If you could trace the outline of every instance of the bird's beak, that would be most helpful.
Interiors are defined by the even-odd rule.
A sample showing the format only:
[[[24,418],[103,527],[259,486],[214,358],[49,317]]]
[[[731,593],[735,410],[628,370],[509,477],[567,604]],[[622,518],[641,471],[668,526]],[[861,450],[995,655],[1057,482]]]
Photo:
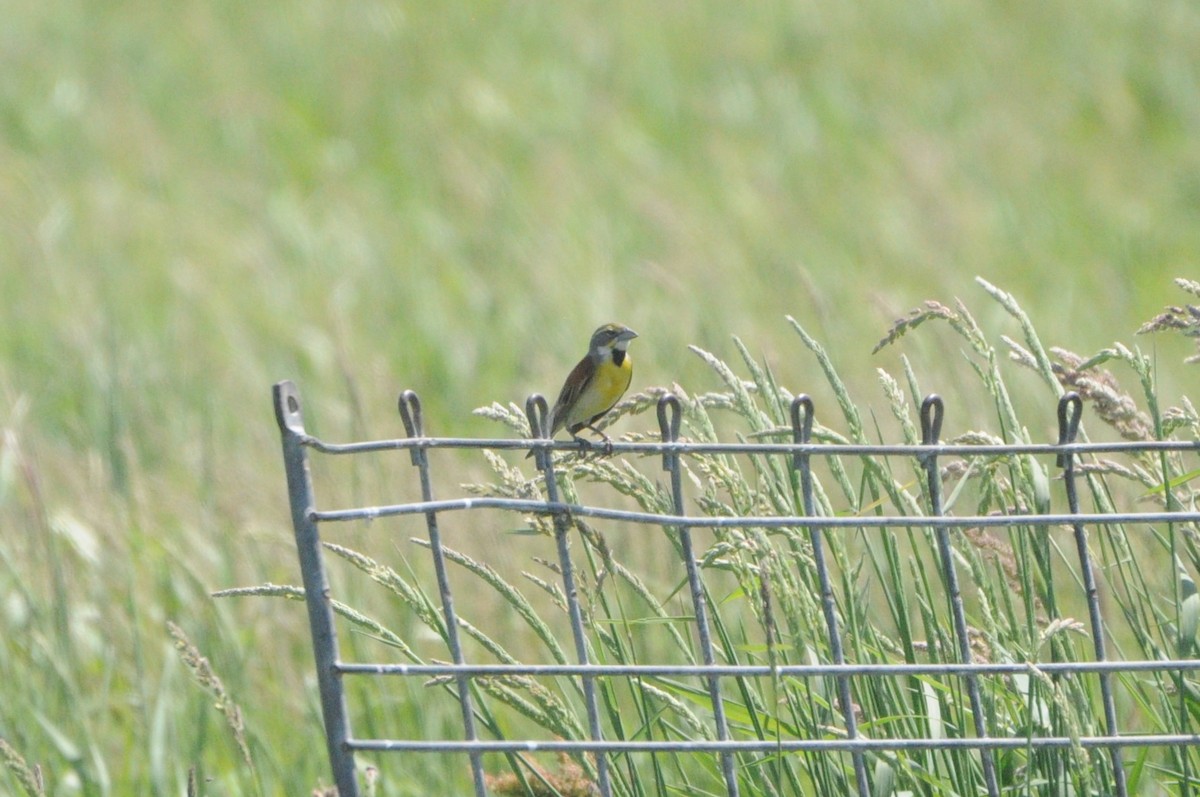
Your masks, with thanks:
[[[627,342],[639,336],[637,333],[631,329],[625,328],[617,337],[617,342]]]

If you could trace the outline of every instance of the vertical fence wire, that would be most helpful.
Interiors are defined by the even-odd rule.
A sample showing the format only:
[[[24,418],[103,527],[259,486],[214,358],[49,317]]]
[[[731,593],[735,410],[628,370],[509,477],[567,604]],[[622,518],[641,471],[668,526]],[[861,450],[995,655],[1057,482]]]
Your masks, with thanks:
[[[693,606],[698,639],[704,664],[710,667],[716,664],[716,659],[709,624],[706,597],[696,562],[689,526],[680,525],[675,527],[685,565]],[[668,393],[658,401],[657,414],[662,441],[673,443],[678,441],[681,421],[681,407],[677,397]],[[729,741],[730,735],[718,678],[711,674],[706,679],[714,716],[717,739],[722,742]],[[664,450],[662,468],[670,473],[674,513],[678,516],[684,515],[684,505],[681,474],[681,464],[677,453]],[[739,790],[735,768],[735,757],[732,751],[724,751],[719,754],[728,797],[738,797]]]
[[[937,526],[936,536],[959,649],[960,663],[971,665],[973,658],[963,602],[948,527]],[[931,395],[924,400],[921,408],[922,444],[934,447],[939,441],[944,411],[943,402],[939,396]],[[943,517],[941,482],[937,456],[931,452],[921,456],[927,475],[931,516]],[[988,735],[978,678],[973,672],[963,675],[969,697],[975,733],[984,740]],[[999,789],[995,770],[994,753],[990,748],[980,750],[986,789],[989,797],[998,797]]]
[[[1097,585],[1091,561],[1087,532],[1082,523],[1074,522],[1073,528],[1088,607],[1095,659],[1098,663],[1106,661],[1105,635]],[[1061,397],[1058,405],[1059,445],[1075,443],[1082,411],[1082,400],[1077,393],[1071,392]],[[1098,677],[1101,690],[1106,734],[1114,737],[1118,736],[1117,716],[1110,672],[1099,672]],[[1073,453],[1059,455],[1058,464],[1062,469],[1069,512],[1073,515],[1080,514]],[[1109,749],[1114,780],[1113,786],[1118,797],[1127,797],[1126,775],[1119,746]]]
[[[821,531],[810,524],[808,530],[821,593],[821,601],[829,639],[831,656],[835,665],[844,665],[845,661],[834,594],[825,557]],[[802,446],[810,443],[814,419],[813,403],[808,395],[800,395],[793,400],[790,411],[794,442]],[[811,518],[816,516],[810,453],[799,451],[793,455],[793,468],[800,478],[804,516]],[[839,676],[837,680],[839,700],[848,738],[854,741],[860,737],[852,699],[850,679],[846,676]],[[869,797],[870,790],[863,751],[856,750],[851,753],[857,790],[860,797]]]
[[[556,511],[553,516],[556,545],[578,663],[584,665],[591,663],[569,546],[569,531],[571,524],[568,512]],[[580,676],[588,720],[589,733],[593,741],[603,740],[594,675],[584,674]],[[533,395],[526,402],[526,413],[533,435],[538,438],[549,437],[547,404],[543,396]],[[537,465],[543,474],[547,501],[552,504],[558,504],[558,492],[552,457],[547,450],[541,449],[537,451]],[[601,750],[595,753],[598,785],[602,797],[612,797],[607,757]]]
[[[457,619],[436,512],[428,511],[425,516],[431,551],[446,630],[446,640],[455,664],[464,665],[466,661],[460,642]],[[406,390],[399,397],[399,411],[408,436],[415,439],[424,438],[422,411],[418,396],[412,390]],[[456,675],[456,686],[466,741],[476,741],[478,737],[475,726],[470,680],[464,673]],[[418,468],[423,502],[432,502],[433,495],[427,451],[422,447],[415,447],[410,450],[412,464]],[[481,753],[474,750],[468,753],[476,797],[487,797]]]
[[[310,513],[315,509],[315,501],[304,440],[306,436],[298,393],[293,383],[285,381],[275,385],[273,395],[276,417],[281,433],[290,507],[308,614],[328,752],[335,782],[342,797],[357,797],[358,792],[353,751],[348,746],[350,728],[342,679],[337,670],[339,655],[329,584],[325,571],[317,525]]]

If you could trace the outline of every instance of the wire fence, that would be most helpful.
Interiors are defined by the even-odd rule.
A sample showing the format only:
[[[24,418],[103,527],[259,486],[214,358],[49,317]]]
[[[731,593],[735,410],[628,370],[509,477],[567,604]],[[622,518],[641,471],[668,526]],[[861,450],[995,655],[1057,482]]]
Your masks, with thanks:
[[[965,445],[940,443],[943,403],[932,395],[921,406],[921,443],[913,446],[813,443],[813,404],[803,395],[790,403],[791,443],[693,443],[680,440],[680,401],[667,394],[657,403],[660,441],[639,443],[614,442],[609,452],[660,455],[674,505],[670,513],[631,511],[562,501],[553,452],[578,450],[575,444],[545,440],[547,408],[543,397],[531,396],[525,409],[534,440],[426,437],[419,398],[409,390],[398,401],[406,438],[343,444],[329,444],[305,433],[299,396],[292,382],[280,382],[273,391],[310,627],[329,756],[340,797],[360,794],[355,768],[356,751],[458,752],[468,758],[476,797],[490,794],[483,759],[487,754],[567,753],[592,761],[594,791],[604,797],[616,794],[611,771],[615,757],[636,752],[714,755],[724,795],[743,794],[744,754],[839,754],[848,756],[853,792],[863,797],[881,792],[867,756],[923,750],[963,750],[977,757],[981,793],[996,797],[1007,790],[1009,774],[998,771],[996,756],[1004,751],[1098,750],[1108,754],[1103,794],[1128,795],[1128,768],[1145,764],[1139,750],[1200,745],[1200,737],[1190,727],[1191,708],[1182,707],[1176,732],[1123,732],[1113,680],[1141,673],[1166,674],[1183,691],[1183,675],[1200,670],[1200,659],[1167,655],[1137,660],[1111,659],[1104,601],[1087,528],[1101,524],[1195,526],[1200,513],[1185,510],[1083,513],[1080,508],[1078,458],[1093,454],[1200,452],[1200,444],[1174,441],[1095,443],[1077,441],[1083,401],[1070,392],[1058,404],[1059,439],[1053,444]],[[522,664],[467,661],[440,525],[443,515],[500,510],[550,519],[576,663]],[[1076,581],[1087,610],[1088,661],[982,661],[973,649],[954,534],[964,529],[1019,527],[1026,529],[1068,528],[1075,539]],[[322,524],[408,515],[424,516],[450,664],[342,662],[319,530]],[[730,664],[715,641],[712,607],[692,540],[693,529],[802,528],[811,547],[829,661],[800,664]],[[675,534],[686,576],[698,664],[597,664],[570,548],[570,533],[578,517],[658,527]],[[844,529],[929,529],[934,536],[953,632],[951,661],[850,662],[843,647],[846,630],[835,594],[834,573],[825,550],[826,536]],[[1051,456],[1061,474],[1067,511],[963,516],[945,514],[940,461],[948,457],[1010,457]],[[782,458],[798,480],[801,514],[703,517],[687,514],[682,462],[685,456],[739,454]],[[343,681],[345,677],[436,677],[453,683],[461,720],[461,738],[381,738],[360,738],[352,730]],[[481,738],[473,679],[508,676],[577,678],[586,720],[583,738]],[[831,516],[819,512],[814,493],[814,459],[845,456],[911,458],[925,475],[929,514]],[[1087,675],[1099,684],[1099,733],[1040,733],[1032,722],[1023,734],[991,735],[985,679],[1022,677],[1043,679]],[[711,728],[691,739],[616,738],[606,724],[597,685],[600,679],[656,678],[699,678]],[[740,733],[723,681],[743,679],[828,679],[840,727],[815,739]],[[891,677],[950,678],[965,694],[967,727],[918,735],[881,737],[861,729],[882,719],[864,715],[854,696],[859,681]],[[310,454],[342,456],[393,450],[408,452],[420,478],[421,501],[340,509],[318,509],[309,471]],[[435,500],[428,451],[451,449],[530,451],[543,478],[543,498],[469,497]],[[1180,789],[1188,795],[1192,777],[1185,763]]]

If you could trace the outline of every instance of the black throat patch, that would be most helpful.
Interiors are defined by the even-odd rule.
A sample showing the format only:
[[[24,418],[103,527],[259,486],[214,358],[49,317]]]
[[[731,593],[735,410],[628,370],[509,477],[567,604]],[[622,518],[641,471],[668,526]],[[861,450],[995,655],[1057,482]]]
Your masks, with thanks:
[[[619,349],[614,349],[612,356],[614,364],[620,367],[623,363],[626,356],[627,352]]]

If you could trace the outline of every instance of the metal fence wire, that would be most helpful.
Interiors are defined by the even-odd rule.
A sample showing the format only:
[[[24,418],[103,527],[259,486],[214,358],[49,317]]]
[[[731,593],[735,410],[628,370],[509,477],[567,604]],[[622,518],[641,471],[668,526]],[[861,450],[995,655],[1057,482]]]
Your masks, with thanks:
[[[407,390],[398,402],[407,438],[341,444],[326,443],[305,432],[298,391],[288,380],[274,387],[274,403],[282,440],[290,504],[310,626],[329,757],[340,797],[360,795],[354,757],[358,751],[452,752],[467,757],[477,797],[490,793],[482,757],[488,754],[525,754],[539,751],[585,756],[592,762],[593,792],[605,797],[615,794],[611,769],[618,756],[640,752],[712,755],[726,796],[738,795],[747,755],[830,754],[849,756],[854,792],[863,797],[881,792],[869,760],[908,751],[963,750],[976,757],[978,792],[997,797],[1007,788],[996,757],[1005,750],[1042,751],[1099,750],[1108,755],[1103,794],[1128,795],[1127,769],[1144,764],[1146,747],[1200,745],[1200,736],[1191,731],[1193,709],[1180,708],[1176,732],[1123,734],[1114,691],[1113,677],[1157,673],[1181,691],[1194,688],[1182,676],[1200,669],[1200,659],[1163,656],[1147,660],[1110,660],[1104,601],[1096,577],[1087,527],[1105,524],[1194,528],[1200,513],[1184,510],[1087,513],[1080,510],[1076,460],[1083,455],[1120,452],[1200,452],[1200,444],[1174,441],[1093,443],[1076,441],[1083,404],[1077,394],[1067,393],[1058,404],[1059,437],[1055,444],[952,445],[939,442],[944,404],[933,395],[921,406],[922,442],[918,445],[853,445],[812,443],[813,404],[801,395],[791,405],[792,443],[693,443],[680,441],[680,401],[667,394],[658,403],[661,442],[613,443],[608,453],[658,454],[669,477],[673,515],[565,503],[560,498],[553,450],[577,450],[575,444],[546,440],[546,401],[532,395],[525,408],[535,440],[426,437],[418,396]],[[463,647],[438,519],[445,514],[495,509],[552,518],[558,568],[572,636],[576,664],[502,664],[469,661]],[[961,561],[954,551],[955,533],[964,529],[1018,526],[1027,529],[1065,528],[1073,531],[1078,567],[1076,579],[1086,605],[1091,661],[983,662],[974,653],[962,592]],[[451,664],[346,662],[341,660],[319,529],[324,524],[405,515],[424,516]],[[806,529],[817,577],[829,661],[803,664],[747,665],[724,662],[713,639],[712,609],[693,547],[692,529],[749,528]],[[569,544],[573,517],[659,527],[677,536],[693,612],[690,618],[701,664],[596,664]],[[843,528],[871,532],[907,528],[933,529],[954,635],[951,662],[850,662],[843,646],[844,628],[824,547],[824,536]],[[944,515],[940,458],[1029,456],[1053,458],[1065,493],[1067,513]],[[687,515],[681,457],[734,453],[781,458],[799,478],[803,514],[711,517]],[[452,683],[461,714],[461,738],[361,738],[352,731],[343,682],[347,676],[438,678]],[[577,678],[586,718],[585,738],[480,738],[472,679],[501,676]],[[875,458],[900,457],[915,459],[926,477],[930,514],[917,516],[829,516],[818,513],[814,498],[813,458],[850,456]],[[985,678],[1095,678],[1102,702],[1102,734],[1046,735],[1032,721],[1024,735],[990,736]],[[606,728],[597,691],[597,679],[645,679],[688,676],[700,680],[711,727],[689,740],[614,737]],[[836,691],[829,704],[842,724],[817,738],[745,733],[729,718],[730,699],[721,682],[758,678],[827,680]],[[861,729],[882,718],[858,715],[854,693],[860,680],[895,677],[957,680],[969,707],[970,727],[941,726],[940,733],[898,738],[869,735]],[[318,508],[309,471],[310,454],[341,456],[392,450],[408,451],[419,476],[421,501],[343,509]],[[438,500],[434,498],[428,451],[448,448],[531,451],[543,477],[544,500],[473,496]],[[1184,795],[1196,786],[1185,760],[1179,783]],[[1163,583],[1175,576],[1166,566]]]

